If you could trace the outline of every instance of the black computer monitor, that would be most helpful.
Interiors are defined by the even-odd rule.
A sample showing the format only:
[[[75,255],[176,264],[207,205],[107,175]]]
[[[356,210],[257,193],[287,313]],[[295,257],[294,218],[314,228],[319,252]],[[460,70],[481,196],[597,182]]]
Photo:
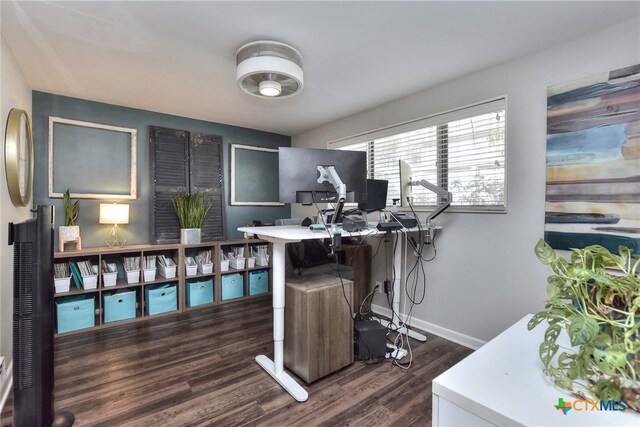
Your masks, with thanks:
[[[318,183],[318,166],[333,166],[342,181],[346,186],[346,202],[362,202],[367,200],[366,157],[366,153],[357,151],[315,149],[284,147],[279,147],[279,201],[285,203],[300,203],[304,204],[323,203],[338,203],[338,196],[333,185],[328,182]]]
[[[367,195],[368,197],[366,202],[362,202],[358,204],[358,210],[360,210],[369,213],[385,209],[386,205],[389,180],[367,179]]]

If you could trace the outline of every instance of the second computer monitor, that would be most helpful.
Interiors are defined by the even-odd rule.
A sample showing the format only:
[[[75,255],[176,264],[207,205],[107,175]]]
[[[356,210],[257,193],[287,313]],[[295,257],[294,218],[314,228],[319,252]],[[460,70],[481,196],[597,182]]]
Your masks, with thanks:
[[[399,160],[400,189],[400,206],[405,207],[410,206],[412,197],[412,188],[411,184],[412,176],[411,166],[403,160]]]
[[[368,197],[366,202],[362,202],[358,204],[358,209],[368,213],[386,209],[387,202],[388,180],[371,179],[367,179],[367,195]]]

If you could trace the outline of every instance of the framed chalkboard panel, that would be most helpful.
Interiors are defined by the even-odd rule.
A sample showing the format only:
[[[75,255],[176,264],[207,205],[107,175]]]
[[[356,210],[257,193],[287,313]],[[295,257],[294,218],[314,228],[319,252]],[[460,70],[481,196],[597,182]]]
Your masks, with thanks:
[[[285,204],[279,202],[278,150],[270,148],[237,144],[231,144],[231,197],[230,204],[236,206],[282,206]]]
[[[71,197],[90,199],[136,199],[136,172],[137,164],[136,157],[137,129],[81,121],[56,117],[49,117],[49,156],[48,160],[49,198],[62,198],[65,191],[69,188]]]

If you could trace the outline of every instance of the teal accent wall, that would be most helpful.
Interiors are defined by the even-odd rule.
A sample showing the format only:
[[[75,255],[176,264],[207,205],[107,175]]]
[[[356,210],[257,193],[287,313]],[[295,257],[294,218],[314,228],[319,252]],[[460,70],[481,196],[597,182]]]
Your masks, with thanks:
[[[100,203],[111,202],[121,202],[130,204],[130,224],[120,226],[129,244],[150,243],[151,176],[148,126],[153,125],[222,136],[224,157],[225,213],[227,238],[238,238],[243,236],[236,229],[254,220],[273,222],[278,218],[287,218],[291,216],[290,205],[272,207],[268,206],[230,206],[230,144],[242,144],[273,148],[292,146],[290,136],[177,116],[34,91],[32,95],[32,123],[35,155],[33,205],[50,204],[55,206],[56,243],[57,239],[57,226],[64,225],[64,212],[62,200],[48,198],[48,125],[50,116],[137,129],[137,200],[110,199],[98,200],[80,199],[79,222],[83,247],[99,247],[103,245],[111,226],[98,224]],[[64,168],[67,179],[70,175],[80,183],[89,180],[86,170],[78,166],[77,159],[67,163],[58,160],[54,168]],[[96,150],[95,155],[103,157],[105,162],[117,162],[117,157],[105,155],[105,150]],[[265,165],[264,176],[278,174],[269,165]],[[124,168],[113,163],[113,170],[121,172]]]

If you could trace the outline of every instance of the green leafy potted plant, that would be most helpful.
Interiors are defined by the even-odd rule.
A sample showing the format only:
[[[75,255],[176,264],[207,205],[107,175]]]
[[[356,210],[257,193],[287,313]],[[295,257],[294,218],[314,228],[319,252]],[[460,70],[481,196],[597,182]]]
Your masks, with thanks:
[[[67,242],[78,241],[80,234],[79,227],[76,223],[79,213],[79,200],[71,201],[69,188],[63,194],[63,200],[65,215],[65,226],[59,226],[59,238],[62,243]]]
[[[573,249],[569,260],[557,254],[544,240],[540,240],[535,247],[537,257],[544,265],[549,265],[554,274],[548,278],[547,292],[548,298],[544,310],[534,315],[527,326],[530,331],[545,319],[548,324],[543,341],[538,349],[545,372],[559,388],[566,390],[583,399],[591,398],[606,401],[624,402],[625,407],[640,412],[640,281],[638,274],[640,259],[634,257],[630,248],[618,247],[619,256],[601,246],[595,245],[580,249]],[[563,329],[569,336],[572,348],[562,348],[556,341]]]
[[[213,203],[205,199],[204,193],[196,193],[190,194],[183,192],[178,192],[172,195],[171,200],[177,216],[181,229],[181,234],[180,241],[184,244],[192,244],[201,242],[201,231],[202,225]]]

